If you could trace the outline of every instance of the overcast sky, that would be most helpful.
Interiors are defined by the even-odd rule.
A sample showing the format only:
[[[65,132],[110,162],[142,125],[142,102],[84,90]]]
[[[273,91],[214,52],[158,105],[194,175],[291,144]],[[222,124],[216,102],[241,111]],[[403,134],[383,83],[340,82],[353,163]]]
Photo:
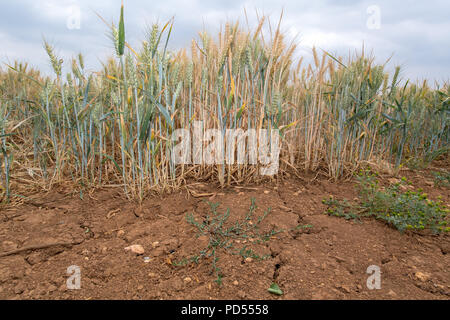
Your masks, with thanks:
[[[298,34],[299,49],[297,54],[311,60],[310,48],[316,46],[343,57],[360,49],[364,43],[366,50],[372,50],[380,64],[393,55],[389,66],[401,65],[403,69],[402,77],[416,80],[427,79],[441,82],[450,79],[450,0],[408,1],[374,0],[370,1],[344,0],[337,1],[325,0],[314,1],[308,0],[228,0],[224,1],[206,0],[179,1],[173,0],[125,0],[125,12],[127,40],[134,46],[145,37],[145,26],[158,21],[162,23],[175,16],[173,35],[169,44],[172,49],[189,46],[192,38],[205,28],[212,33],[218,32],[221,23],[238,20],[244,23],[244,7],[251,24],[256,24],[257,17],[255,10],[270,17],[275,23],[284,8],[282,28],[288,35]],[[118,21],[121,0],[1,0],[0,19],[0,62],[23,60],[45,71],[49,71],[49,63],[42,47],[43,36],[55,46],[59,55],[66,61],[81,51],[85,55],[88,68],[93,71],[100,66],[100,61],[113,52],[113,48],[106,34],[108,30],[105,24],[97,17],[96,12],[109,21]],[[80,11],[80,22],[76,20]]]

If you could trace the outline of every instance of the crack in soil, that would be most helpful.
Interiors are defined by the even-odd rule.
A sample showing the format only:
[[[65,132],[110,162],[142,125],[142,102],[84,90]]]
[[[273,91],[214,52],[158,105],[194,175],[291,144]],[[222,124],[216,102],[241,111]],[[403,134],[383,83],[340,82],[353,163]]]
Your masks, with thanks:
[[[275,264],[274,268],[273,281],[276,281],[279,275],[279,269],[281,268],[281,264],[280,263],[276,263],[278,264]]]

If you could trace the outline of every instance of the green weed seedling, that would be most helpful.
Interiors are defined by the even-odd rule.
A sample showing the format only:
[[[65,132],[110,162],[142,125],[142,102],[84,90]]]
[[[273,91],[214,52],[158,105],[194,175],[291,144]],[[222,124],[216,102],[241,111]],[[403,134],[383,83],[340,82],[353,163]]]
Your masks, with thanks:
[[[434,177],[434,181],[436,186],[442,186],[448,188],[450,188],[450,172],[432,172],[432,173]]]
[[[211,213],[199,222],[196,218],[193,213],[187,214],[186,219],[188,223],[196,228],[198,232],[197,237],[204,236],[208,236],[208,243],[206,247],[200,250],[198,254],[174,263],[177,266],[183,266],[192,263],[199,264],[201,260],[206,259],[211,261],[212,271],[216,277],[216,282],[221,286],[223,275],[218,265],[220,253],[227,253],[235,255],[240,255],[243,259],[250,258],[257,260],[263,260],[268,258],[268,255],[259,255],[246,245],[236,248],[236,240],[252,240],[252,244],[261,244],[270,240],[272,236],[282,231],[271,230],[265,233],[260,231],[260,225],[271,212],[270,207],[265,211],[263,215],[258,218],[254,216],[255,211],[257,208],[254,197],[252,198],[249,210],[243,220],[238,220],[233,223],[229,223],[230,211],[229,207],[223,214],[218,211],[220,204],[208,202]]]

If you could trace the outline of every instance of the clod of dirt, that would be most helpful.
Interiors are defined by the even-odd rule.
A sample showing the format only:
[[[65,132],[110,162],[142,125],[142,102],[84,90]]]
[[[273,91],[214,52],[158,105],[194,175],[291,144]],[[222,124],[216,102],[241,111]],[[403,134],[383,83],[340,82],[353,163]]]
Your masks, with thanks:
[[[11,279],[12,279],[13,275],[12,271],[8,268],[8,267],[0,265],[0,283],[6,282],[7,281]]]
[[[450,252],[450,242],[445,242],[443,243],[439,243],[438,245],[441,250],[442,254],[445,255],[449,252]]]
[[[416,278],[422,282],[425,282],[429,280],[431,276],[431,275],[427,273],[417,272],[416,271],[415,276]]]
[[[287,207],[283,205],[279,205],[279,208],[284,211],[288,212],[292,212],[294,210],[291,208]]]
[[[149,216],[150,212],[151,211],[147,208],[142,207],[138,207],[133,210],[134,215],[139,218],[145,216]]]
[[[183,289],[183,282],[180,278],[176,277],[162,282],[159,285],[159,287],[161,291],[179,291]]]
[[[170,253],[174,251],[178,248],[179,242],[178,240],[174,238],[175,239],[171,239],[163,241],[162,244],[165,247],[166,251]]]
[[[16,250],[18,247],[19,246],[15,243],[11,241],[4,241],[3,240],[2,245],[4,251],[9,251]]]
[[[162,248],[156,248],[156,249],[152,251],[152,256],[154,257],[158,257],[164,254],[164,249]]]
[[[54,285],[51,284],[47,289],[49,293],[51,293],[59,289]]]
[[[138,255],[141,255],[145,253],[145,250],[142,245],[138,245],[138,244],[136,245],[132,245],[125,248],[125,250],[130,251]]]
[[[343,292],[349,294],[351,291],[349,287],[350,286],[344,285],[340,285],[336,287],[341,290]]]
[[[199,237],[198,236],[197,240],[199,244],[200,247],[205,247],[207,246],[209,241],[209,237],[207,235],[203,235]]]
[[[18,284],[14,289],[14,293],[18,295],[18,294],[22,294],[25,290],[25,285],[22,283]]]
[[[40,252],[34,252],[32,253],[26,257],[26,261],[31,265],[34,265],[39,263],[44,262],[47,260],[47,257],[43,254]]]
[[[126,241],[128,242],[132,242],[137,239],[145,236],[148,235],[148,230],[147,230],[144,225],[143,227],[138,227],[129,231],[125,237]]]

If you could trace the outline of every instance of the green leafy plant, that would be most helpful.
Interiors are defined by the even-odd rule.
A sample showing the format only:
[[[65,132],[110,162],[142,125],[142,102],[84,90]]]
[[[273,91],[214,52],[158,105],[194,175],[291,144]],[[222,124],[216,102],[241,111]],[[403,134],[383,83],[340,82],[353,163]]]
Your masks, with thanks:
[[[219,254],[224,252],[235,255],[240,255],[243,259],[250,258],[257,260],[262,260],[267,259],[271,255],[259,255],[251,248],[243,243],[249,241],[256,245],[270,240],[272,236],[282,231],[273,229],[267,232],[260,231],[260,225],[271,212],[270,208],[266,210],[262,216],[258,217],[253,216],[257,208],[254,197],[252,198],[249,210],[243,220],[238,220],[233,223],[229,223],[230,211],[229,207],[224,213],[218,212],[219,203],[214,203],[208,202],[211,212],[199,222],[196,218],[193,213],[187,214],[186,219],[188,223],[196,228],[198,232],[196,237],[204,236],[208,236],[208,244],[196,255],[174,262],[174,266],[182,266],[191,263],[199,263],[204,259],[211,260],[212,271],[216,276],[216,282],[221,285],[223,276],[221,269],[218,265],[219,259]],[[241,243],[240,247],[236,247],[236,243]]]
[[[360,217],[355,213],[351,210],[354,210],[354,206],[351,204],[346,200],[339,200],[332,198],[328,199],[324,199],[322,202],[328,206],[326,213],[331,216],[342,217],[346,219],[347,220],[351,220],[351,219],[360,221]]]
[[[434,177],[435,185],[449,188],[450,186],[450,172],[432,172],[432,173]]]
[[[350,203],[346,200],[342,201],[334,200],[323,200],[329,207],[325,214],[348,218],[373,217],[386,222],[402,232],[406,230],[423,230],[429,228],[435,233],[445,232],[449,232],[450,228],[447,225],[447,218],[449,210],[443,205],[442,200],[434,201],[429,199],[427,194],[420,191],[402,190],[401,186],[408,183],[404,178],[398,183],[393,184],[383,189],[377,179],[374,175],[361,174],[358,178],[358,185],[360,198],[360,202],[356,204]]]
[[[271,283],[273,284],[269,287],[268,292],[276,295],[280,295],[280,297],[283,293],[283,292],[276,283]]]

